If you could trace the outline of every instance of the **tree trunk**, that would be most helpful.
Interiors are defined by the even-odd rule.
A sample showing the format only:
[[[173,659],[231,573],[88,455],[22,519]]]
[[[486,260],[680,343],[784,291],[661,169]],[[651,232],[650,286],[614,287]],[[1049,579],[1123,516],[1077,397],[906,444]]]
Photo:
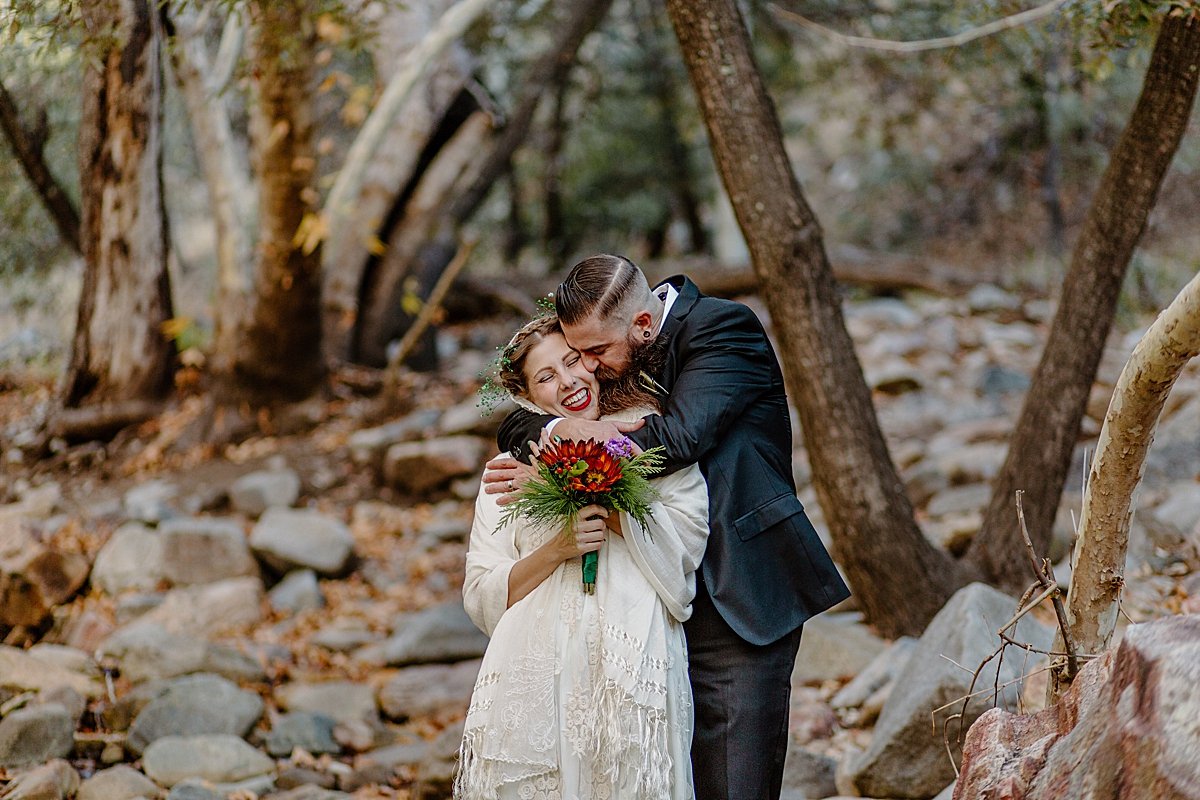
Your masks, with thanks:
[[[612,0],[578,0],[568,5],[569,13],[551,39],[551,45],[525,72],[521,85],[522,92],[491,146],[483,152],[477,177],[469,189],[457,198],[447,213],[447,218],[454,227],[470,218],[505,171],[514,152],[526,139],[539,103],[550,87],[561,84],[574,63],[575,55],[586,36],[598,26],[612,4]]]
[[[554,265],[564,263],[567,253],[567,246],[562,179],[564,152],[568,123],[566,109],[570,72],[563,74],[563,80],[554,87],[554,100],[547,131],[548,139],[545,148],[545,172],[543,178],[543,196],[544,218],[542,242],[544,250]]]
[[[1195,276],[1139,341],[1119,378],[1102,427],[1084,498],[1066,608],[1070,635],[1077,652],[1088,654],[1100,653],[1108,647],[1116,624],[1134,499],[1144,472],[1145,461],[1167,396],[1183,368],[1200,353],[1200,275]],[[1060,663],[1051,673],[1050,702],[1054,702],[1070,683]],[[1064,651],[1061,630],[1054,651]]]
[[[1012,505],[1016,489],[1024,490],[1027,521],[1032,542],[1039,553],[1045,553],[1088,398],[1111,326],[1125,273],[1163,179],[1186,128],[1200,77],[1200,13],[1169,14],[1162,23],[1136,108],[1113,153],[1078,240],[1049,337],[1016,426],[981,529],[965,556],[991,581],[1016,592],[1029,583],[1027,560]]]
[[[69,196],[55,177],[44,160],[43,150],[47,133],[43,124],[34,130],[29,130],[22,124],[16,103],[0,81],[0,128],[8,139],[20,165],[39,196],[64,241],[77,252],[81,254],[79,215]],[[38,111],[44,123],[45,110],[39,107]]]
[[[229,360],[238,350],[238,325],[250,301],[252,262],[252,226],[257,215],[247,166],[243,163],[233,136],[227,104],[209,58],[196,10],[190,4],[177,2],[170,7],[163,5],[162,14],[173,29],[172,64],[187,109],[197,156],[208,192],[215,228],[217,283],[214,316],[215,330],[212,371],[217,374],[227,374],[233,367]]]
[[[735,0],[667,0],[667,7],[705,120],[715,160],[749,248],[780,346],[785,374],[800,416],[818,495],[831,529],[835,552],[867,617],[886,636],[918,633],[969,575],[952,557],[927,542],[916,523],[909,500],[889,455],[853,345],[844,324],[838,292],[825,251],[820,226],[806,202],[788,160],[777,115],[753,59],[748,33]]]
[[[149,0],[90,0],[79,7],[90,30],[112,34],[97,66],[85,69],[79,151],[83,206],[80,232],[85,268],[72,354],[63,397],[65,407],[161,397],[171,386],[173,349],[161,328],[172,315],[167,259],[167,233],[161,181],[161,110],[162,88],[158,18]]]
[[[389,342],[400,337],[416,315],[420,305],[453,255],[453,247],[430,263],[422,264],[422,247],[444,233],[439,227],[445,207],[462,187],[472,181],[479,163],[476,157],[491,130],[492,118],[487,112],[476,110],[461,124],[453,123],[454,133],[438,150],[438,157],[422,172],[419,183],[403,201],[403,212],[389,235],[386,253],[365,274],[353,352],[356,362],[380,367],[387,363],[386,349]]]
[[[675,211],[687,226],[689,237],[687,253],[704,253],[709,249],[707,232],[700,217],[700,202],[694,189],[695,179],[687,144],[680,129],[680,113],[676,77],[669,68],[665,49],[665,32],[660,24],[655,3],[643,3],[641,18],[637,23],[645,73],[651,95],[658,105],[659,125],[667,149],[666,179],[674,199]]]
[[[256,0],[246,5],[252,31],[255,97],[251,110],[251,130],[259,188],[259,211],[257,255],[251,303],[237,325],[236,351],[223,357],[233,368],[224,389],[251,399],[302,398],[319,386],[324,370],[320,347],[320,255],[319,246],[307,251],[295,242],[302,220],[313,212],[316,198],[310,112],[312,67],[316,58],[308,0]]]
[[[379,23],[378,35],[372,39],[371,50],[377,75],[388,77],[388,86],[346,156],[337,184],[326,202],[324,213],[333,223],[323,246],[324,279],[323,292],[323,348],[328,358],[342,360],[353,357],[353,341],[361,308],[357,305],[366,272],[376,264],[397,214],[437,151],[428,149],[431,138],[443,131],[447,115],[471,78],[472,62],[465,49],[458,44],[461,34],[485,9],[488,2],[451,3],[446,0],[424,0],[391,6]],[[353,213],[337,209],[333,205],[347,206]],[[429,77],[418,83],[418,79],[428,71]]]

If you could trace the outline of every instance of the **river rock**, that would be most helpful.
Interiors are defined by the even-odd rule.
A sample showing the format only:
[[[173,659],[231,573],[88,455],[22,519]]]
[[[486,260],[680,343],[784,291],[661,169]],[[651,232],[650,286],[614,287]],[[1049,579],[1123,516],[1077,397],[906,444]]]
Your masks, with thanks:
[[[274,761],[238,737],[226,734],[214,734],[195,736],[169,736],[153,742],[147,749],[143,758],[143,767],[147,775],[157,783],[168,788],[188,778],[198,778],[215,783],[227,783],[272,774],[275,767]]]
[[[176,487],[164,481],[152,480],[130,489],[125,495],[123,501],[123,511],[130,520],[143,522],[149,524],[156,524],[177,514],[172,505],[179,493]]]
[[[474,624],[467,615],[460,600],[451,602],[402,616],[396,625],[396,633],[385,641],[365,647],[355,652],[356,660],[375,665],[406,666],[428,663],[448,663],[482,657],[489,640]]]
[[[67,761],[56,759],[16,775],[0,794],[1,800],[67,800],[75,795],[80,786],[80,777]]]
[[[0,690],[6,690],[14,694],[30,691],[43,692],[66,685],[84,697],[98,697],[102,692],[102,687],[91,669],[80,671],[63,667],[54,661],[15,647],[0,644]]]
[[[962,668],[976,669],[999,645],[995,631],[1016,612],[1016,600],[982,583],[973,583],[957,592],[929,625],[896,683],[905,690],[891,693],[881,713],[868,749],[845,764],[846,779],[865,797],[930,798],[940,791],[955,778],[942,736],[949,716],[964,710],[958,701],[968,696],[972,676]],[[993,659],[980,669],[974,690],[993,686],[998,681],[1002,688],[997,703],[1015,707],[1020,694],[1021,669],[1035,667],[1024,658],[1006,658],[997,678],[997,659]],[[1014,639],[1047,650],[1053,638],[1053,629],[1026,616],[1017,624]],[[988,692],[967,702],[962,723],[964,730],[993,703]],[[958,721],[947,735],[953,744]],[[948,703],[954,706],[936,712]]]
[[[998,709],[985,713],[967,733],[962,770],[954,796],[960,800],[987,796],[1002,800],[1072,800],[1076,798],[1111,797],[1123,800],[1153,800],[1200,797],[1200,696],[1195,689],[1200,682],[1200,615],[1168,617],[1128,627],[1119,645],[1086,665],[1058,704],[1031,715],[1017,715]]]
[[[254,659],[228,644],[210,642],[201,637],[171,633],[154,621],[140,621],[120,629],[104,640],[98,651],[98,657],[115,661],[120,665],[122,676],[135,683],[159,679],[165,679],[198,672],[214,673],[235,681],[255,681],[265,678],[262,666]]]
[[[270,507],[291,507],[300,495],[301,482],[297,473],[287,468],[252,472],[242,476],[233,483],[229,490],[230,501],[235,511],[251,517],[258,517]]]
[[[937,517],[970,512],[978,512],[982,509],[986,508],[990,500],[991,488],[985,484],[973,484],[953,487],[940,492],[930,500],[927,510],[930,516]]]
[[[452,436],[442,438],[394,445],[388,448],[383,467],[385,483],[401,491],[412,494],[420,494],[446,487],[453,479],[476,474],[482,466],[485,454],[484,439],[472,436]]]
[[[239,523],[231,519],[209,518],[176,518],[163,523],[159,529],[162,545],[162,567],[164,576],[176,585],[203,584],[231,578],[258,575],[257,565],[246,542],[246,537]]]
[[[282,715],[275,719],[265,741],[265,747],[268,753],[277,758],[289,757],[296,747],[314,755],[339,752],[340,748],[333,735],[336,722],[332,717],[321,713],[299,711]]]
[[[359,430],[351,435],[347,443],[354,464],[369,466],[377,470],[381,468],[385,452],[392,445],[420,437],[435,429],[442,412],[436,409],[420,409],[399,420],[378,427]]]
[[[898,639],[881,652],[848,683],[834,695],[830,702],[831,706],[836,709],[850,709],[860,707],[873,695],[886,685],[894,681],[897,675],[903,671],[916,648],[917,639],[905,636]]]
[[[433,742],[430,746],[428,755],[417,768],[416,780],[412,792],[412,800],[433,800],[450,797],[454,779],[458,765],[458,757],[464,729],[463,721],[446,728]]]
[[[362,683],[346,681],[328,681],[316,683],[290,683],[277,688],[274,699],[285,709],[295,712],[309,712],[322,714],[340,723],[364,720],[375,721],[378,717],[374,692],[370,686]]]
[[[256,693],[240,689],[237,685],[220,676],[208,674],[195,674],[173,680],[161,688],[161,693],[141,710],[130,728],[127,745],[135,753],[142,753],[152,742],[167,736],[184,736],[224,733],[244,737],[263,714],[264,703]]]
[[[176,588],[166,593],[161,604],[141,617],[138,622],[154,622],[173,633],[205,637],[258,622],[262,619],[261,603],[265,592],[261,580],[253,575],[226,579],[207,584]]]
[[[51,759],[66,757],[73,750],[75,722],[68,710],[58,704],[31,705],[12,711],[0,721],[0,767],[10,768],[36,765]]]
[[[830,797],[837,794],[835,779],[837,762],[832,757],[812,752],[792,742],[787,753],[782,781],[782,792],[779,800],[812,800]]]
[[[163,791],[152,781],[140,772],[124,764],[121,764],[94,774],[80,785],[76,800],[134,800],[134,798],[159,798]]]
[[[293,614],[323,607],[325,601],[320,588],[316,573],[309,569],[301,569],[290,572],[274,587],[267,593],[268,601],[273,609],[278,612]]]
[[[153,589],[163,576],[162,567],[161,540],[156,532],[140,523],[133,522],[123,525],[115,531],[97,555],[91,576],[91,582],[112,596],[130,589],[146,590]]]
[[[334,576],[344,572],[353,554],[354,540],[347,526],[340,521],[313,511],[272,508],[267,510],[255,527],[250,538],[250,544],[256,555],[276,571],[283,572],[297,568],[310,569],[321,575]]]
[[[861,621],[861,615],[854,613],[824,613],[805,622],[792,678],[792,684],[819,683],[827,680],[847,678],[858,674],[882,652],[888,648],[888,643],[870,631]]]
[[[400,720],[412,717],[427,716],[455,711],[465,713],[469,703],[481,662],[476,659],[452,665],[427,665],[410,667],[399,671],[379,692],[379,704],[389,718]]]
[[[22,515],[0,517],[0,626],[36,626],[46,619],[54,608],[69,599],[86,581],[90,567],[86,558],[80,553],[58,551],[44,544],[34,533],[32,525]]]

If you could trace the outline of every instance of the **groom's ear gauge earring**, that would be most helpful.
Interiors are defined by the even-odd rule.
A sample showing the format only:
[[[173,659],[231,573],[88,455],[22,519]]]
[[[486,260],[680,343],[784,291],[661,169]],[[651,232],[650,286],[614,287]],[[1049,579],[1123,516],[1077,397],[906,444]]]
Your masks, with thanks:
[[[651,334],[649,330],[644,330],[643,333],[643,338],[647,339],[650,338]]]

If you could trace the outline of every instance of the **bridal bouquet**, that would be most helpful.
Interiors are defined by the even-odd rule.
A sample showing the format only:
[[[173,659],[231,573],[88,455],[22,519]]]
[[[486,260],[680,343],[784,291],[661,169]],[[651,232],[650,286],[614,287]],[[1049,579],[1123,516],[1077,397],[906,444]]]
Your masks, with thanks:
[[[550,525],[562,524],[571,531],[581,508],[593,504],[626,513],[644,527],[651,514],[650,506],[657,494],[647,479],[660,469],[664,459],[663,448],[659,447],[634,455],[632,442],[625,436],[601,443],[593,439],[582,441],[562,440],[549,444],[538,452],[536,463],[537,475],[522,486],[513,502],[506,507],[501,523],[505,524],[520,516],[535,524]],[[590,552],[583,555],[583,588],[586,593],[594,593],[599,553]]]

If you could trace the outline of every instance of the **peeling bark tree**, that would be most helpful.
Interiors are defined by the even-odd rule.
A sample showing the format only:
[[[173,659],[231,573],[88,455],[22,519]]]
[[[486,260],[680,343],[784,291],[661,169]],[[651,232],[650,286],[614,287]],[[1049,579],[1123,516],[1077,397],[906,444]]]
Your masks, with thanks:
[[[748,33],[734,0],[667,0],[667,7],[705,120],[715,160],[749,248],[780,346],[790,394],[798,408],[818,495],[830,526],[836,554],[869,621],[888,636],[918,633],[969,575],[963,567],[927,541],[916,524],[910,502],[889,455],[863,375],[842,316],[840,300],[817,220],[804,198],[785,151],[778,117],[753,59]]]
[[[229,67],[211,63],[204,40],[200,14],[190,3],[178,2],[161,6],[161,15],[174,40],[170,52],[175,75],[187,109],[198,160],[208,193],[215,229],[217,280],[213,372],[222,375],[232,368],[230,361],[239,348],[237,323],[242,317],[250,294],[252,257],[251,246],[252,230],[256,214],[248,171],[242,152],[234,140],[223,79]],[[223,46],[226,41],[238,42],[241,38],[242,21],[233,12],[227,24],[222,48],[230,62],[236,58],[238,48]]]
[[[259,191],[258,242],[251,303],[237,325],[237,351],[228,357],[233,366],[222,389],[253,399],[273,397],[302,398],[318,387],[325,371],[320,351],[320,247],[305,251],[295,240],[305,214],[313,213],[317,194],[313,185],[315,160],[311,144],[312,69],[315,62],[315,39],[308,0],[258,0],[247,5],[255,67],[251,130]]]
[[[1004,466],[993,484],[993,493],[981,530],[964,557],[980,569],[989,581],[1018,592],[1030,581],[1023,547],[1011,501],[1017,488],[1025,492],[1025,508],[1031,539],[1037,552],[1045,553],[1090,391],[1113,320],[1124,276],[1164,177],[1187,126],[1200,78],[1200,13],[1176,11],[1162,22],[1137,105],[1112,155],[1076,245],[1049,337],[1013,434]]]
[[[172,315],[167,264],[167,232],[161,182],[161,107],[162,89],[159,21],[149,0],[90,0],[79,7],[102,49],[97,66],[85,69],[79,152],[83,203],[81,231],[85,268],[72,354],[63,400],[66,407],[154,399],[170,388],[173,346],[163,335],[162,326]]]
[[[1115,629],[1134,502],[1160,415],[1171,388],[1188,362],[1200,354],[1200,275],[1195,276],[1139,341],[1119,378],[1103,424],[1084,497],[1066,609],[1072,644],[1081,653],[1100,653],[1107,648]],[[1051,672],[1049,701],[1053,703],[1069,684],[1060,665]],[[1064,648],[1060,631],[1054,650],[1062,653]]]

